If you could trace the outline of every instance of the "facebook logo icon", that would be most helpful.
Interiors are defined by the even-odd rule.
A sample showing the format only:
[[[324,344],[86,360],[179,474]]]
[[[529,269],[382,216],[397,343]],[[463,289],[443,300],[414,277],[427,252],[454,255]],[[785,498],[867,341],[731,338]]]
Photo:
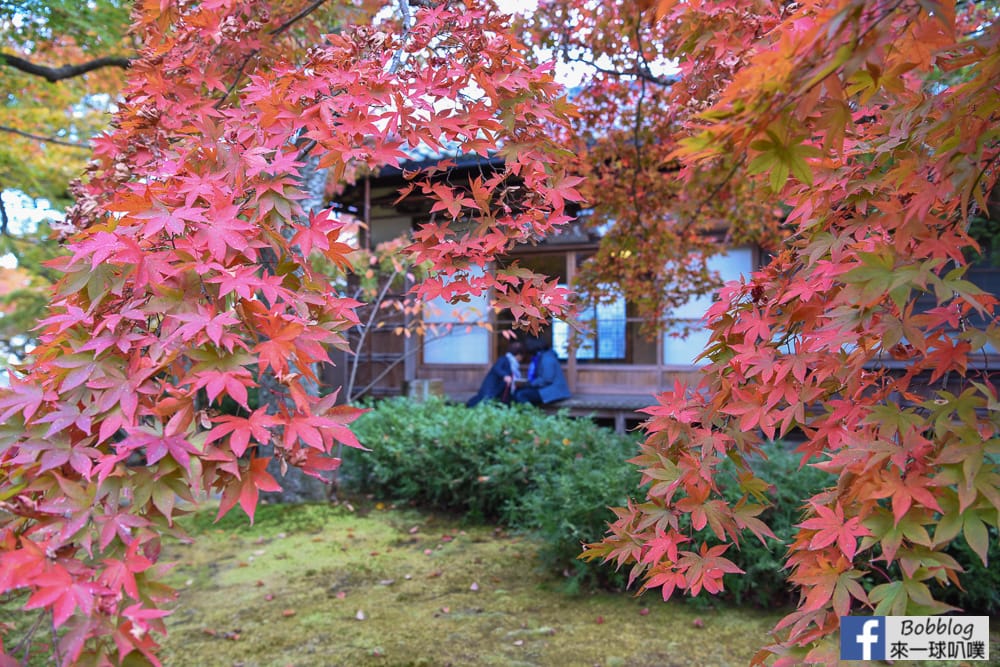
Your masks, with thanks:
[[[886,622],[885,617],[881,616],[866,617],[862,616],[840,616],[840,658],[846,660],[884,660],[886,656]]]

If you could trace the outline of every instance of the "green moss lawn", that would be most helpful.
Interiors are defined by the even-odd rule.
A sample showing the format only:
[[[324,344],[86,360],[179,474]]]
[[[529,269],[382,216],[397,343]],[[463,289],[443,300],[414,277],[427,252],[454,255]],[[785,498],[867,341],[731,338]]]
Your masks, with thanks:
[[[191,526],[197,542],[168,548],[165,559],[178,561],[169,581],[181,590],[166,643],[166,664],[230,667],[464,665],[482,666],[575,665],[674,667],[744,665],[763,643],[778,613],[665,603],[651,594],[638,599],[628,593],[565,594],[559,590],[559,577],[538,571],[531,540],[489,527],[463,525],[459,519],[373,505],[351,511],[342,506],[260,507],[254,528],[237,511],[214,527],[210,515],[199,515]]]

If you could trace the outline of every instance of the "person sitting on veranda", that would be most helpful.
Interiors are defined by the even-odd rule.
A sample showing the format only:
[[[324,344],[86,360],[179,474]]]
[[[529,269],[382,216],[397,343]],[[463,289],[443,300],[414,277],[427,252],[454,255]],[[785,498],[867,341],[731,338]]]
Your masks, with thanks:
[[[520,366],[527,356],[525,346],[519,341],[513,341],[508,347],[506,353],[495,362],[484,378],[477,394],[467,401],[466,406],[472,407],[486,400],[497,400],[505,404],[510,404],[515,390],[516,383],[523,380]]]
[[[521,403],[531,403],[535,405],[545,405],[569,398],[571,394],[556,353],[547,345],[541,341],[536,339],[529,341],[528,350],[534,353],[529,369],[526,384],[515,392],[514,402]]]

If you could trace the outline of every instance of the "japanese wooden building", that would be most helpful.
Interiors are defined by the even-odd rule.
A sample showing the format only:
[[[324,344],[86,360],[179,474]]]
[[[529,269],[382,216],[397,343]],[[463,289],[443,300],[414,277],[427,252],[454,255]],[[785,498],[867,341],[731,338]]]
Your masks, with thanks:
[[[650,339],[640,333],[641,323],[630,304],[623,300],[593,307],[580,318],[588,323],[593,334],[584,340],[571,340],[568,324],[556,320],[546,334],[563,363],[563,369],[574,397],[559,404],[573,413],[613,419],[619,429],[640,418],[633,410],[655,403],[654,395],[673,385],[676,379],[693,379],[697,372],[697,357],[704,348],[709,335],[700,329],[700,320],[713,299],[709,296],[693,299],[672,313],[679,323]],[[409,337],[396,334],[407,316],[366,333],[368,338],[362,346],[352,387],[372,396],[396,395],[431,383],[449,397],[460,401],[475,393],[488,367],[505,351],[506,341],[499,333],[510,325],[490,310],[486,296],[462,304],[429,303],[423,315],[433,333]],[[372,247],[407,234],[429,218],[429,202],[413,196],[397,202],[404,179],[398,168],[364,180],[338,199],[337,206],[366,223],[361,244]],[[521,245],[510,256],[526,268],[570,284],[582,263],[597,251],[599,236],[572,225],[534,245]],[[749,274],[764,260],[756,248],[742,246],[712,258],[709,264],[725,282]],[[1000,285],[1000,267],[982,264],[971,269],[967,278],[989,293],[996,294]],[[501,163],[459,157],[451,176],[457,181]],[[347,385],[348,356],[341,356],[336,371],[326,379],[330,385]],[[986,373],[1000,367],[1000,354],[992,350],[980,361]]]
[[[676,331],[688,330],[687,337],[677,337],[668,330],[651,339],[640,333],[641,323],[630,304],[621,300],[591,308],[580,317],[590,325],[591,336],[572,341],[568,324],[556,320],[545,334],[563,363],[563,369],[574,397],[562,404],[572,412],[614,419],[620,429],[627,419],[639,418],[632,411],[655,402],[654,395],[674,383],[678,376],[692,376],[696,370],[695,358],[707,342],[707,334],[699,329],[699,322],[712,297],[695,298],[672,314],[680,320]],[[456,306],[444,303],[429,304],[424,316],[434,334],[408,337],[397,335],[402,319],[368,332],[353,386],[375,396],[393,395],[432,381],[449,397],[460,400],[475,393],[487,369],[504,351],[506,341],[498,332],[510,326],[489,309],[485,296]],[[361,243],[370,248],[408,233],[429,218],[429,203],[413,197],[397,202],[403,182],[402,170],[386,170],[377,177],[367,178],[338,198],[338,207],[365,222]],[[525,267],[570,285],[582,263],[597,251],[599,237],[571,224],[558,233],[536,244],[519,246],[511,257]],[[709,264],[725,281],[753,271],[760,259],[755,248],[741,247],[714,258]],[[458,159],[451,177],[460,182],[469,172],[500,164],[474,159]],[[328,382],[344,384],[344,377],[330,377]],[[337,366],[349,365],[343,356]]]

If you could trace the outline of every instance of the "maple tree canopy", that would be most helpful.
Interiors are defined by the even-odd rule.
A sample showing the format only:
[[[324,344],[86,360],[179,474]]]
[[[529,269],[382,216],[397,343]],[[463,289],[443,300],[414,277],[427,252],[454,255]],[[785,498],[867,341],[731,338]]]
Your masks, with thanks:
[[[427,184],[438,215],[417,236],[409,252],[436,269],[418,291],[428,298],[490,291],[529,325],[566,308],[565,291],[533,273],[491,273],[480,270],[518,241],[543,236],[565,221],[564,202],[578,199],[571,178],[554,162],[561,149],[550,138],[568,107],[548,67],[529,65],[503,14],[483,2],[398,4],[396,19],[373,20],[377,7],[340,7],[324,31],[314,13],[321,3],[233,0],[214,2],[139,2],[134,15],[134,36],[144,46],[132,63],[112,132],[97,139],[87,179],[77,185],[67,221],[77,230],[55,265],[63,274],[30,367],[0,394],[0,591],[27,589],[26,610],[42,609],[60,637],[54,652],[63,665],[87,660],[115,664],[139,656],[152,664],[171,592],[155,581],[161,535],[178,532],[174,517],[211,491],[221,494],[220,516],[239,504],[252,519],[259,493],[279,488],[258,449],[268,444],[282,463],[316,476],[340,463],[328,455],[334,445],[361,446],[347,426],[361,412],[308,392],[314,362],[327,361],[327,347],[345,346],[344,331],[357,324],[354,301],[334,293],[312,259],[348,266],[339,220],[325,211],[303,215],[298,174],[311,158],[339,179],[352,171],[398,165],[411,149],[505,154],[505,169],[456,187]],[[275,408],[249,408],[248,392],[265,372],[277,376]],[[515,178],[523,194],[514,201],[502,194]],[[242,408],[234,415],[219,412],[225,397]]]
[[[630,577],[663,593],[717,591],[735,566],[726,556],[748,533],[763,541],[773,534],[760,519],[772,481],[758,478],[752,465],[761,441],[800,432],[802,463],[829,471],[835,486],[803,502],[806,512],[785,558],[790,583],[800,591],[800,604],[775,626],[775,641],[754,659],[789,665],[838,662],[838,616],[870,610],[877,614],[934,614],[951,610],[934,598],[936,587],[958,584],[959,565],[944,549],[955,539],[964,540],[985,563],[990,541],[996,539],[1000,501],[998,395],[990,364],[1000,349],[995,298],[965,279],[970,259],[979,250],[968,229],[998,210],[1000,35],[996,6],[989,3],[823,1],[806,3],[639,0],[620,6],[549,1],[540,4],[539,38],[573,60],[596,54],[603,74],[586,94],[612,108],[624,88],[651,102],[643,113],[664,115],[657,133],[634,116],[635,163],[667,144],[659,163],[680,211],[665,223],[672,233],[712,221],[689,217],[706,207],[740,201],[740,191],[783,209],[787,238],[764,269],[723,289],[706,317],[711,337],[699,386],[675,386],[648,409],[647,438],[634,462],[642,469],[647,496],[620,509],[605,541],[588,546],[584,556],[631,566]],[[714,473],[725,459],[738,465],[742,500],[727,503]],[[663,83],[647,65],[661,57],[676,59],[675,80]],[[648,169],[626,186],[642,193],[649,179]],[[630,152],[619,145],[614,154],[628,160]]]

